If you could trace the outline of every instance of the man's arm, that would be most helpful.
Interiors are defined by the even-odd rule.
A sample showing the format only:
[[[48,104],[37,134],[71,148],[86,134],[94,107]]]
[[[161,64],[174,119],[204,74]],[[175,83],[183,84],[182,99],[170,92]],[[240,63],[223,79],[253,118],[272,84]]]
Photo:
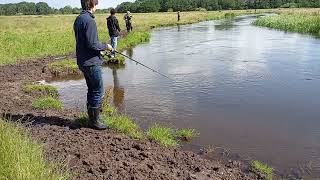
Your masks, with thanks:
[[[116,27],[120,34],[121,30],[119,26],[118,20],[116,19],[115,18],[115,23]]]
[[[91,49],[98,51],[103,51],[107,49],[107,45],[105,44],[100,43],[98,39],[98,35],[97,28],[95,21],[92,21],[87,24],[86,39],[87,37],[87,46]]]

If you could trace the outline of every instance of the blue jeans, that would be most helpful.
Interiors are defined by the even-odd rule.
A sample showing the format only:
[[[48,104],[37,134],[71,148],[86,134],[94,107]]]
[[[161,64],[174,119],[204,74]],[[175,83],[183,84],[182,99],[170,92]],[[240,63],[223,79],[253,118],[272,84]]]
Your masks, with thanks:
[[[86,82],[88,88],[87,97],[87,103],[88,107],[95,108],[100,108],[102,104],[102,102],[104,95],[104,91],[102,75],[101,66],[97,65],[92,65],[94,66],[82,66],[78,68],[83,72]]]
[[[117,47],[117,43],[118,37],[116,36],[112,36],[110,37],[111,39],[111,45],[113,49],[111,53],[111,55],[115,55],[115,51]]]

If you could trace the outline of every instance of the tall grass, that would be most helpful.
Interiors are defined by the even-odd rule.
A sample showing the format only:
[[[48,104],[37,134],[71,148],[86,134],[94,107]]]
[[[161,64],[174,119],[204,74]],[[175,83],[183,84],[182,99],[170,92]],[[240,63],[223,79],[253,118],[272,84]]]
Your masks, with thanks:
[[[293,12],[287,11],[278,15],[261,17],[257,19],[254,23],[255,25],[260,26],[272,28],[285,31],[302,33],[306,33],[311,34],[316,36],[320,36],[320,9],[319,12],[315,12],[311,13],[302,11]]]
[[[56,180],[69,179],[69,173],[60,173],[59,166],[45,162],[44,157],[41,146],[34,141],[28,138],[20,126],[0,120],[0,179],[13,179],[17,180],[32,179],[41,179]]]
[[[48,16],[22,16],[0,17],[0,66],[2,65],[13,64],[25,60],[37,58],[49,55],[60,55],[76,51],[75,50],[75,41],[73,29],[73,23],[77,15],[52,15]],[[134,32],[144,33],[155,27],[169,26],[177,24],[177,17],[176,13],[171,13],[149,13],[133,14],[133,20]],[[207,20],[220,19],[225,18],[225,14],[232,12],[230,11],[217,12],[213,11],[211,12],[185,12],[181,13],[181,20],[178,24],[187,24]],[[96,19],[100,36],[100,40],[105,42],[109,40],[108,32],[106,26],[106,15],[97,15]],[[129,40],[144,37],[145,38],[149,36],[146,34],[136,34],[134,33],[128,37],[128,41],[120,40],[119,44],[120,48],[128,46],[124,44],[135,45],[137,43],[133,43]],[[125,29],[124,21],[122,20],[123,14],[117,14],[122,29]],[[233,14],[238,15],[245,14],[251,12],[242,10],[244,11],[232,11]]]
[[[135,139],[142,139],[143,137],[143,133],[140,131],[139,127],[132,119],[125,115],[121,115],[118,114],[111,116],[105,116],[104,119],[105,123],[113,129],[117,130],[118,132],[123,133]]]
[[[256,170],[265,175],[267,180],[272,180],[273,178],[273,173],[274,169],[271,167],[270,167],[267,165],[257,160],[256,160],[252,162],[251,161],[251,166]]]

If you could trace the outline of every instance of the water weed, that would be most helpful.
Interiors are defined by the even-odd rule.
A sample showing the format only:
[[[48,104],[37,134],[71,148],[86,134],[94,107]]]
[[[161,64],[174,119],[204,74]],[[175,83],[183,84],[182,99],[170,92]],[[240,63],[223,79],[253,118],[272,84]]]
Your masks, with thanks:
[[[195,137],[199,135],[198,134],[195,129],[180,129],[182,130],[178,130],[176,133],[176,136],[181,139],[186,140],[190,140],[190,139]]]
[[[320,18],[319,14],[315,13],[308,13],[298,12],[294,13],[286,12],[287,13],[282,13],[278,15],[259,17],[254,23],[254,25],[266,27],[291,32],[306,33],[314,35],[320,37]]]

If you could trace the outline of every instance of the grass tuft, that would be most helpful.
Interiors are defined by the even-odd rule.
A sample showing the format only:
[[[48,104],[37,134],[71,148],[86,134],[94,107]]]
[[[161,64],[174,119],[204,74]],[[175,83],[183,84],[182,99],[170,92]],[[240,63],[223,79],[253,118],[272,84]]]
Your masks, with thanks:
[[[199,132],[198,134],[195,129],[180,129],[182,130],[178,130],[176,133],[177,137],[181,139],[187,140],[191,140],[190,139],[195,137],[198,136]]]
[[[29,93],[33,93],[40,94],[42,96],[50,96],[56,98],[59,96],[58,91],[56,87],[50,85],[38,84],[28,84],[23,87],[24,92]]]
[[[114,64],[125,65],[125,57],[124,57],[120,55],[116,55],[116,57],[108,58],[110,57],[105,56],[104,59],[105,60],[107,64]]]
[[[0,179],[35,179],[62,180],[71,178],[69,172],[61,172],[61,168],[56,164],[49,164],[44,161],[44,156],[42,151],[42,147],[34,141],[28,138],[28,136],[23,132],[22,128],[15,124],[13,124],[0,120]]]
[[[261,173],[263,173],[263,174],[267,176],[265,177],[269,180],[272,180],[273,174],[274,169],[273,168],[268,166],[268,165],[262,163],[262,162],[256,160],[252,162],[252,167]]]
[[[225,16],[226,19],[231,19],[236,17],[237,15],[235,13],[229,12],[231,13],[226,13]]]
[[[82,126],[80,127],[84,127],[88,126],[88,121],[89,121],[87,113],[82,113],[78,116],[80,117],[78,117],[74,120],[75,124]]]
[[[139,126],[130,118],[128,116],[122,115],[114,115],[112,116],[105,116],[104,119],[105,123],[111,127],[113,129],[121,133],[123,133],[135,139],[142,139],[143,137],[143,133],[139,130]]]
[[[52,97],[46,97],[44,98],[40,98],[36,100],[32,103],[32,107],[34,107],[34,108],[43,110],[46,109],[55,109],[59,110],[62,109],[62,105],[61,101]]]
[[[174,130],[170,128],[157,125],[154,126],[148,129],[147,134],[150,139],[154,140],[160,144],[166,147],[173,147],[178,145],[178,142],[175,137],[175,132]]]
[[[57,77],[59,77],[69,75],[76,75],[80,74],[80,71],[77,64],[75,59],[66,59],[68,60],[63,60],[54,62],[49,64],[48,66],[48,70],[54,75]]]

